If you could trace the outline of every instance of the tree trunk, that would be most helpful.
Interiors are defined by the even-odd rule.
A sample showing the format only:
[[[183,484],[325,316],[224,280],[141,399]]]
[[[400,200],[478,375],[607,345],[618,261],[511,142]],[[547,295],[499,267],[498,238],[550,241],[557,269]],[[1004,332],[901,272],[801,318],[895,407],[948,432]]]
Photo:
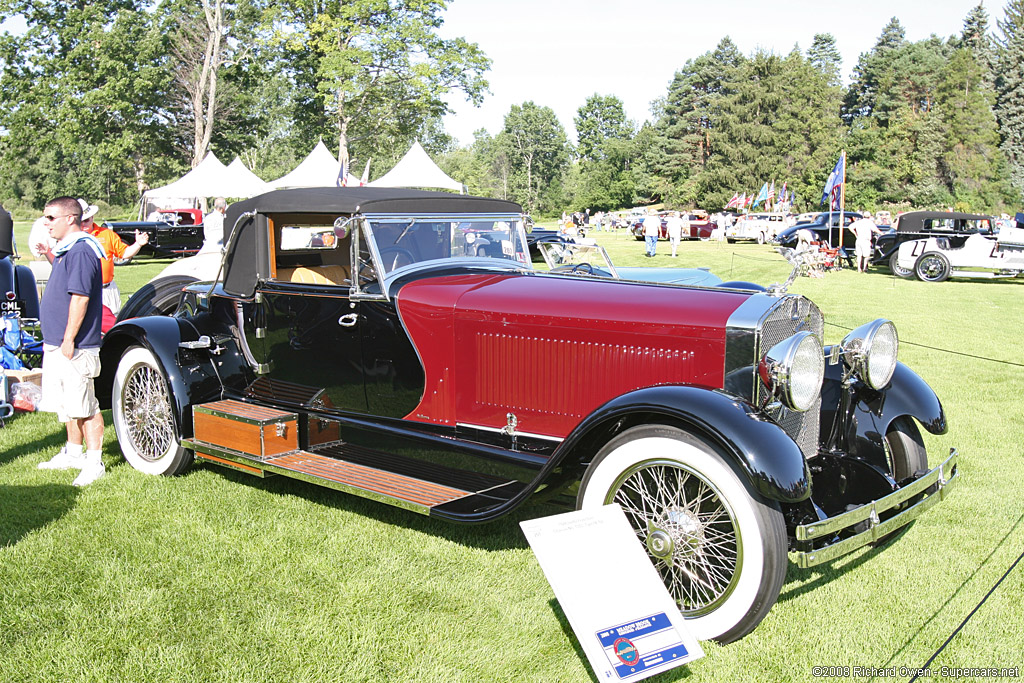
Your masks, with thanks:
[[[194,144],[192,165],[194,169],[206,157],[210,144],[216,116],[218,71],[223,63],[222,45],[223,27],[222,0],[203,0],[203,8],[206,21],[206,41],[203,64],[199,79],[192,98],[192,106],[194,117]]]

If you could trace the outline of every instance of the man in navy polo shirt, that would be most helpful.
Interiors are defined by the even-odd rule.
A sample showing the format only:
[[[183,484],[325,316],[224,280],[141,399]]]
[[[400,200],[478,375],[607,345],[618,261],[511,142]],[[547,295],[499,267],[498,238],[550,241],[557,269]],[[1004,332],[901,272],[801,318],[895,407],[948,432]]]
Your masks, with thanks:
[[[47,204],[43,214],[51,236],[58,242],[53,251],[52,271],[41,301],[40,314],[43,337],[43,406],[56,412],[60,421],[66,424],[67,444],[54,458],[38,465],[42,469],[81,469],[73,485],[84,486],[103,476],[105,471],[101,456],[104,423],[94,391],[93,379],[100,373],[99,353],[102,312],[102,283],[100,259],[104,256],[103,249],[95,239],[81,230],[82,207],[74,197],[58,197]]]

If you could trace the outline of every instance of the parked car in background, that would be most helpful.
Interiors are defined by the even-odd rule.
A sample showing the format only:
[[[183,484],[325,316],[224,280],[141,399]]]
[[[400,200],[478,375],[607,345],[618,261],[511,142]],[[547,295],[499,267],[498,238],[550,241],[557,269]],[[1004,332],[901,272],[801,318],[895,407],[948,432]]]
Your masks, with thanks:
[[[646,221],[653,220],[658,220],[660,225],[659,234],[659,239],[668,239],[667,226],[665,219],[666,212],[658,212],[660,213],[634,216],[631,228],[631,232],[637,241],[644,241],[645,238],[644,233]]]
[[[897,360],[898,338],[892,322],[877,319],[852,331],[836,346],[823,346],[824,317],[813,303],[778,286],[769,291],[635,281],[612,277],[611,265],[575,263],[557,273],[532,270],[520,206],[503,200],[381,188],[355,187],[273,191],[229,207],[224,268],[215,282],[186,286],[174,316],[137,317],[119,322],[104,338],[97,389],[128,463],[149,475],[178,475],[196,459],[259,477],[277,473],[452,522],[484,522],[506,516],[539,493],[544,500],[584,509],[618,503],[697,638],[733,641],[752,631],[776,602],[789,565],[815,566],[892,535],[942,498],[959,479],[955,450],[929,464],[920,428],[939,435],[947,430],[942,404],[923,379]],[[498,248],[481,255],[472,246],[483,237]]]
[[[892,217],[891,212],[883,210],[881,211],[877,211],[874,215],[874,221],[877,226],[882,227],[889,227],[892,223]]]
[[[796,248],[798,239],[797,232],[801,230],[810,230],[814,235],[816,241],[829,245],[834,248],[841,247],[848,250],[852,255],[856,239],[852,232],[846,228],[854,221],[862,217],[861,213],[851,212],[843,212],[842,217],[842,228],[840,228],[840,212],[833,212],[830,221],[828,213],[820,213],[812,223],[797,224],[787,228],[777,235],[773,243],[783,247]]]
[[[760,244],[766,243],[787,227],[786,214],[780,213],[751,213],[737,219],[735,223],[726,230],[726,240],[731,243],[738,241],[755,241]]]
[[[200,209],[173,209],[159,212],[160,220],[104,222],[105,226],[110,228],[123,240],[130,245],[134,242],[136,230],[148,233],[150,242],[140,251],[159,256],[186,256],[198,253],[204,241],[203,226],[203,215]]]
[[[901,272],[906,271],[912,272],[918,279],[929,282],[940,282],[952,277],[993,278],[1017,277],[1024,273],[1024,214],[1018,214],[1016,226],[1003,228],[996,234],[978,231],[963,238],[954,238],[947,236],[932,236],[925,239],[903,242],[898,249],[898,265]]]
[[[950,247],[956,249],[962,247],[969,236],[979,232],[989,234],[993,232],[994,223],[992,217],[987,215],[937,211],[916,211],[901,214],[892,229],[886,233],[876,237],[871,264],[889,267],[892,272],[901,277],[911,277],[914,270],[905,268],[900,264],[899,249],[904,242],[926,239],[933,236],[946,238]]]

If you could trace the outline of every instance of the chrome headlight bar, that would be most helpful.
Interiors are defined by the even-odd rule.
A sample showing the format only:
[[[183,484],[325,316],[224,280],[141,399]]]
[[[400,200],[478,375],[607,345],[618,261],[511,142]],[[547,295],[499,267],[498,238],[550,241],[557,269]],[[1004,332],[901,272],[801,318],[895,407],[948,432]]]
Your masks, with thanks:
[[[899,345],[897,332],[893,323],[885,319],[878,319],[859,327],[847,334],[840,346],[840,353],[847,368],[870,387],[876,390],[881,390],[889,384],[896,366]]]
[[[808,331],[801,331],[774,345],[760,361],[758,369],[760,378],[776,398],[789,409],[800,412],[806,411],[814,404],[820,393],[824,376],[824,357],[821,343],[816,335]]]

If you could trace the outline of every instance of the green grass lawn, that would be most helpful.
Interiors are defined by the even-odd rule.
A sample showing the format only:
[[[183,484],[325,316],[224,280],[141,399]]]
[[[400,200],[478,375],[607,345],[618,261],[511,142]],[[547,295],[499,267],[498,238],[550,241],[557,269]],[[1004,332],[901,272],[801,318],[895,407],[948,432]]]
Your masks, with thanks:
[[[204,464],[174,479],[145,476],[124,463],[110,427],[104,444],[108,476],[83,490],[70,486],[75,473],[38,471],[35,466],[61,447],[63,433],[50,414],[19,414],[0,430],[0,681],[596,681],[516,522],[555,512],[546,506],[527,506],[511,518],[483,526],[455,526],[285,478],[262,480]],[[755,632],[733,645],[703,643],[708,657],[652,680],[739,681],[811,681],[813,666],[916,667],[925,663],[1024,549],[1024,495],[1020,475],[1024,457],[1024,368],[938,351],[927,346],[1024,364],[1019,338],[1024,316],[1024,281],[972,281],[931,284],[845,270],[820,279],[800,278],[791,289],[814,300],[826,315],[826,343],[838,341],[849,328],[882,316],[895,321],[903,342],[900,358],[925,377],[944,402],[951,430],[946,436],[923,435],[933,464],[954,445],[961,451],[962,482],[956,491],[883,549],[864,549],[826,566],[802,571],[791,564],[779,601]],[[932,667],[1024,665],[1024,567],[1018,566],[937,659]],[[617,265],[707,267],[722,277],[768,283],[785,280],[790,267],[767,246],[684,242],[677,259],[668,258],[664,241],[655,260],[643,258],[643,245],[624,234],[595,233]],[[164,265],[145,258],[115,270],[125,295],[142,285]]]

